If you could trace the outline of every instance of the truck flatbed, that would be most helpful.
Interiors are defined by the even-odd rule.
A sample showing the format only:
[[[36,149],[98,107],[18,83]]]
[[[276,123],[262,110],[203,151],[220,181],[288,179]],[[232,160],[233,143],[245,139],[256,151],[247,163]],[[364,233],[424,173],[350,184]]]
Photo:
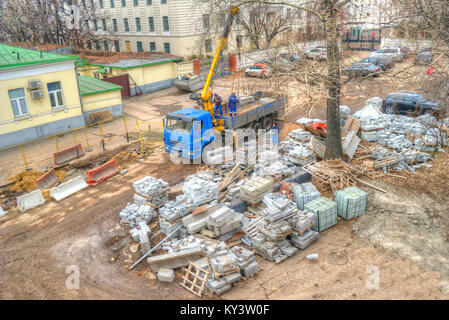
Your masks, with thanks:
[[[268,115],[272,115],[282,110],[287,104],[287,97],[283,97],[278,99],[270,99],[274,100],[268,103],[264,103],[259,100],[239,108],[237,108],[237,116],[233,117],[230,116],[228,111],[227,105],[224,106],[226,110],[223,117],[225,127],[234,130],[245,126],[258,120],[263,118]]]

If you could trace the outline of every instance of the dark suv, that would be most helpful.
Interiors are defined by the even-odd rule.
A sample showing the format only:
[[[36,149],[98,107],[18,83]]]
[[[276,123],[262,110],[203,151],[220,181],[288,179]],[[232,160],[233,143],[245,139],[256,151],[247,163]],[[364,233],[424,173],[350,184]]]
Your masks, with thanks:
[[[412,92],[407,92],[403,93],[399,92],[397,93],[391,93],[383,100],[382,107],[383,112],[390,114],[406,114],[413,113],[419,115],[426,113],[434,113],[438,112],[439,108],[438,103],[428,100],[419,94]]]
[[[381,67],[382,71],[386,71],[388,69],[392,69],[394,65],[394,61],[392,60],[377,58],[372,58],[368,57],[360,61],[360,63],[371,63],[375,65],[377,65]]]

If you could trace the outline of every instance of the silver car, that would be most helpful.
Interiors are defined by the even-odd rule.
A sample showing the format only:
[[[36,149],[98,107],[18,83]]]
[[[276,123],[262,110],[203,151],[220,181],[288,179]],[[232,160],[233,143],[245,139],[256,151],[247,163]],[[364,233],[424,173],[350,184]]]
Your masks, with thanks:
[[[374,58],[387,59],[397,61],[403,61],[407,55],[403,52],[402,52],[401,48],[397,47],[398,48],[386,48],[380,49],[370,54],[369,57]]]

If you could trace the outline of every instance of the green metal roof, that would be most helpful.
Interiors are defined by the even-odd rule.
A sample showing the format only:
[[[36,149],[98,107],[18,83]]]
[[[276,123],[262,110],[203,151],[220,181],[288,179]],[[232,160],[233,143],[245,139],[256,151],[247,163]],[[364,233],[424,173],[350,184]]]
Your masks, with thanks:
[[[0,70],[26,66],[36,65],[48,63],[64,61],[76,60],[79,58],[75,56],[70,56],[62,55],[46,52],[42,52],[34,50],[27,49],[15,47],[3,44],[0,44]]]
[[[123,89],[123,87],[118,85],[97,79],[89,76],[81,75],[79,78],[80,91],[82,96],[92,95],[96,94],[109,92]]]

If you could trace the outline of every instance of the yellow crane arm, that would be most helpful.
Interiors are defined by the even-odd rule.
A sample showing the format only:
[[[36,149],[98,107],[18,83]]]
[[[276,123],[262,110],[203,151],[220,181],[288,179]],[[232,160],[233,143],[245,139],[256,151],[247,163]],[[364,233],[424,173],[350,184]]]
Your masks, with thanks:
[[[201,96],[202,101],[204,110],[210,112],[212,117],[212,121],[214,126],[218,126],[218,122],[214,116],[214,112],[212,103],[210,102],[210,98],[212,95],[213,86],[216,74],[219,66],[223,59],[223,52],[225,48],[234,18],[239,13],[239,7],[235,7],[230,10],[229,14],[226,19],[224,32],[221,37],[210,68]]]

